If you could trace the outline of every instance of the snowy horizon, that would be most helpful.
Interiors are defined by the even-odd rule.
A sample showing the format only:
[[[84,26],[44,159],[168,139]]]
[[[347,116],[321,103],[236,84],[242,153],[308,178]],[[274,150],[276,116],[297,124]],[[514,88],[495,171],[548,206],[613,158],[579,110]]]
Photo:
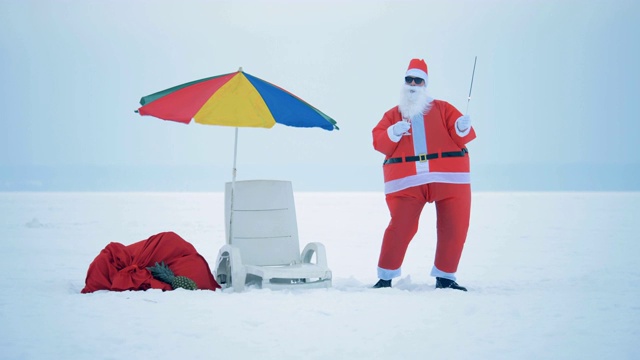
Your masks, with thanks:
[[[139,191],[170,192],[210,192],[223,191],[225,182],[231,181],[231,167],[187,166],[173,166],[169,167],[148,165],[144,166],[76,166],[40,167],[26,166],[0,167],[3,178],[0,182],[0,192],[28,191],[45,192],[53,191],[57,192],[92,191],[104,192]],[[472,157],[472,191],[560,191],[640,191],[640,183],[633,174],[640,174],[640,165],[627,164],[594,166],[586,164],[547,165],[533,164],[491,165],[475,165]],[[382,168],[380,162],[363,166],[323,166],[296,163],[278,166],[260,164],[238,165],[238,180],[259,179],[282,179],[292,181],[295,191],[347,192],[358,191],[383,191]]]

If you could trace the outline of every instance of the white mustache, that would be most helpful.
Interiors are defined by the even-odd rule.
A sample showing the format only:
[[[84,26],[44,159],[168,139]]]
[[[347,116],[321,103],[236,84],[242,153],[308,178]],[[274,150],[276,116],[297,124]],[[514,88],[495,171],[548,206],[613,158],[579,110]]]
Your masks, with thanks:
[[[399,104],[399,109],[403,116],[407,116],[410,117],[428,111],[430,107],[430,98],[427,94],[425,87],[417,87],[404,84],[402,88],[401,98]]]

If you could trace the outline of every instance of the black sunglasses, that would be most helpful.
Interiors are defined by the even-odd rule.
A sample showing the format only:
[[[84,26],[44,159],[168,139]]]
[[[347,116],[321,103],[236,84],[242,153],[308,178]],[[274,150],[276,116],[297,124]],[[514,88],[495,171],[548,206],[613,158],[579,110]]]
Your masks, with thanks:
[[[409,84],[413,81],[418,85],[423,84],[421,83],[425,80],[424,79],[416,77],[407,76],[405,77],[405,81],[408,85]]]

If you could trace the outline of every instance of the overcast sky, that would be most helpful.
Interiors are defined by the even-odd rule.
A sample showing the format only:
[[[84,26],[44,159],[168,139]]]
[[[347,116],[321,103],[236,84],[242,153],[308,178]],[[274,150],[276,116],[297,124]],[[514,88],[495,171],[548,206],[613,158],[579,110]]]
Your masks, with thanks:
[[[246,72],[288,89],[338,121],[339,131],[291,128],[279,125],[271,129],[240,129],[238,147],[238,179],[269,178],[294,180],[294,190],[382,190],[381,155],[372,149],[371,131],[386,110],[396,105],[407,64],[412,57],[425,58],[429,68],[429,92],[465,112],[474,58],[478,59],[469,113],[478,136],[469,146],[476,189],[501,190],[520,184],[523,189],[551,190],[582,189],[640,190],[640,155],[637,147],[640,122],[635,106],[640,88],[640,2],[634,1],[287,1],[52,1],[0,0],[0,190],[194,190],[223,191],[223,182],[231,179],[234,128],[168,122],[135,114],[141,97],[185,82],[236,71],[241,65]]]

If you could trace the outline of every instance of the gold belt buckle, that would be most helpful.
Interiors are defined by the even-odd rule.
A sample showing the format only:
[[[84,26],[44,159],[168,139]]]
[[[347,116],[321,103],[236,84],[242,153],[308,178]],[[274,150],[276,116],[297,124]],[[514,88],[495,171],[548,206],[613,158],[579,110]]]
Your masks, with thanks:
[[[426,162],[427,160],[427,154],[418,154],[419,158],[419,161],[422,162]]]

